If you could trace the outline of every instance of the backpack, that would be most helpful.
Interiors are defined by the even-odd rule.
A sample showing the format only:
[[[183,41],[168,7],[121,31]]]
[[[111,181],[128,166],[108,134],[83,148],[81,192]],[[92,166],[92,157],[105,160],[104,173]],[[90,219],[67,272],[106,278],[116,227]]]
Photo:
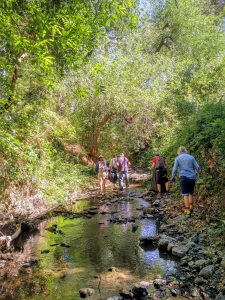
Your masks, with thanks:
[[[163,157],[159,156],[158,155],[155,168],[158,169],[165,169],[166,168],[165,159]]]
[[[117,167],[117,158],[112,158],[110,162],[111,168],[116,169],[117,169],[118,165]]]

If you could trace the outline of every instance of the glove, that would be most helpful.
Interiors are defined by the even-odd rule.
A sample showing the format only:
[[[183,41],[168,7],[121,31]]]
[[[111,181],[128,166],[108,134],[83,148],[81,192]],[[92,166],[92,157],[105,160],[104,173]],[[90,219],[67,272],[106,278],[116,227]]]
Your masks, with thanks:
[[[172,183],[176,183],[176,180],[174,176],[171,180]]]

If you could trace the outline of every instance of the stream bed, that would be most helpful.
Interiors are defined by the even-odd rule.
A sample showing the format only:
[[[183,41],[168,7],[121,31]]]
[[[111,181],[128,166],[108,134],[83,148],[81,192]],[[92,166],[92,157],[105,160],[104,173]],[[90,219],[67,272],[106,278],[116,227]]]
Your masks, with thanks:
[[[79,290],[87,287],[95,289],[95,293],[90,299],[96,300],[103,299],[116,295],[122,289],[128,289],[137,282],[172,276],[177,273],[178,264],[174,257],[167,254],[152,246],[142,248],[139,244],[139,238],[144,237],[155,236],[157,232],[157,225],[153,218],[138,219],[133,223],[112,223],[113,218],[127,219],[141,215],[144,208],[150,206],[150,203],[141,198],[137,192],[133,192],[133,197],[129,196],[131,192],[127,192],[119,201],[112,198],[104,202],[99,199],[80,200],[74,204],[72,210],[76,212],[81,212],[90,208],[97,210],[95,214],[89,218],[71,218],[61,215],[42,221],[39,225],[39,233],[30,237],[23,246],[24,257],[38,258],[38,264],[31,268],[26,268],[20,277],[22,284],[18,287],[16,298],[20,300],[35,299],[53,300],[57,299],[72,300],[80,299]],[[51,232],[45,229],[55,225],[61,234]],[[60,243],[65,243],[64,248]]]

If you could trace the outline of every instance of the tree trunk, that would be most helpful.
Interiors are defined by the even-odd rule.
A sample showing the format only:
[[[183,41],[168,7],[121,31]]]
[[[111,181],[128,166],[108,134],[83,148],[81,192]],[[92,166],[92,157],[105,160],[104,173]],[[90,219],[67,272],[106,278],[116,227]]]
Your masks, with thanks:
[[[100,130],[95,131],[97,132],[93,132],[90,138],[89,150],[89,154],[91,158],[95,161],[96,160],[99,153],[100,134]]]
[[[14,102],[14,100],[13,98],[19,74],[19,68],[24,59],[28,56],[28,53],[26,52],[19,57],[17,63],[14,67],[13,76],[12,74],[11,83],[11,95],[9,95],[8,100],[4,105],[3,108],[5,110],[9,109]]]

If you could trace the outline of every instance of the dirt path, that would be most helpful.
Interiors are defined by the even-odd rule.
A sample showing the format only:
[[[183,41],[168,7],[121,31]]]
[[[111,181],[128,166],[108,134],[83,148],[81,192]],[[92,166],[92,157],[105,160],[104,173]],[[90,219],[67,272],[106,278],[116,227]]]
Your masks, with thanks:
[[[141,182],[149,180],[149,187],[150,185],[150,172],[149,170],[138,167],[133,167],[135,168],[130,168],[129,173],[130,187],[132,188],[136,187],[141,184]],[[99,181],[96,176],[91,183],[91,188],[81,192],[77,194],[77,199],[87,198],[97,196],[101,197],[100,192]],[[106,194],[116,190],[112,188],[115,186],[108,180],[107,179],[106,186]],[[117,184],[117,191],[119,189],[118,185],[118,181]]]

